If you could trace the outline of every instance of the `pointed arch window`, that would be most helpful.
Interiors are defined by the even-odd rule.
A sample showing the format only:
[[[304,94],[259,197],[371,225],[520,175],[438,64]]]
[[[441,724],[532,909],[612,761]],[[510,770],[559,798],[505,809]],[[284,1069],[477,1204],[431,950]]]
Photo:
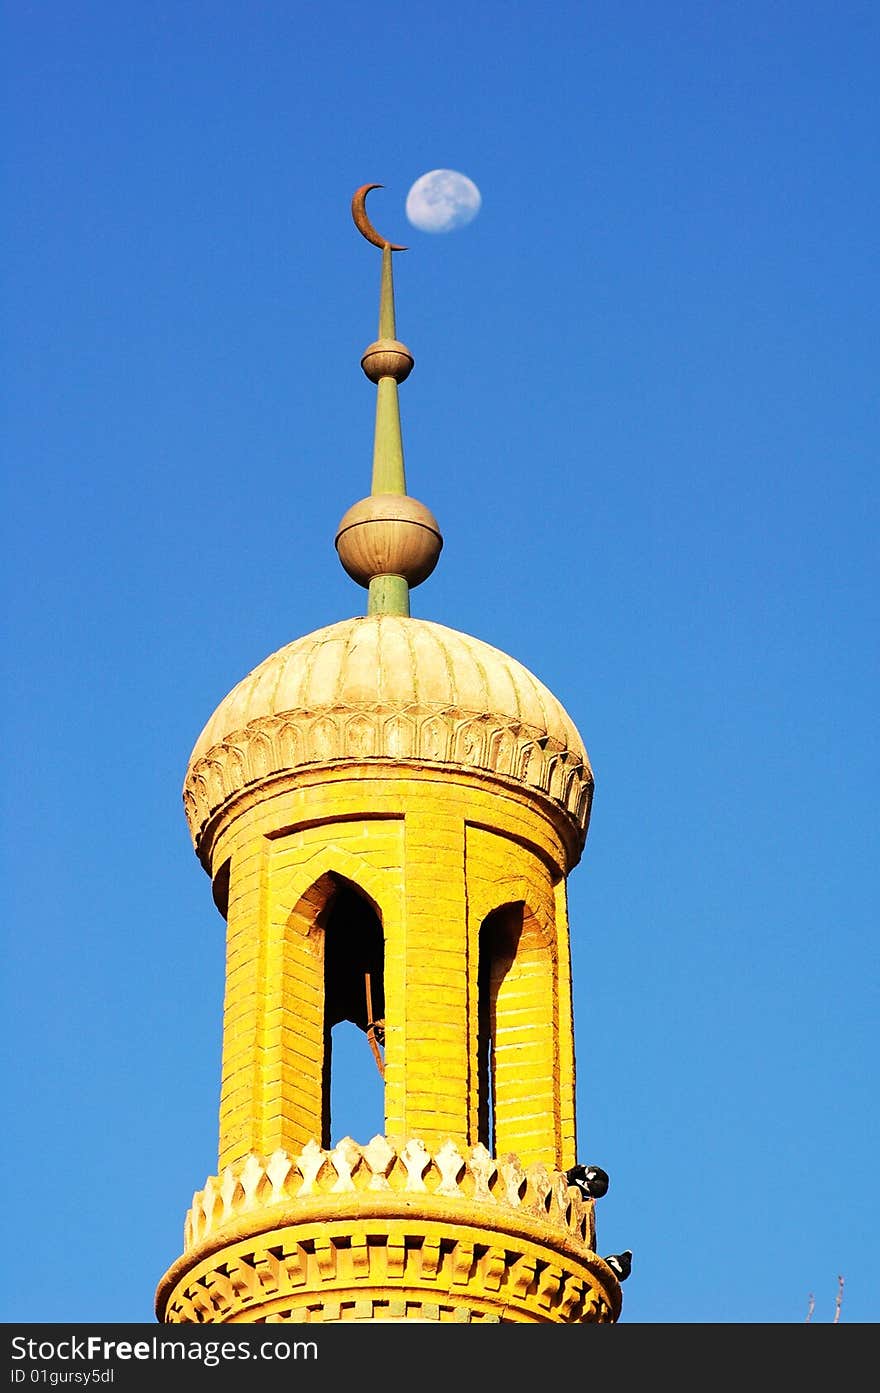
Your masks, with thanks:
[[[385,1005],[384,982],[384,938],[382,922],[377,907],[354,883],[337,874],[331,874],[333,887],[320,918],[324,931],[324,1057],[322,1145],[331,1146],[331,1085],[345,1085],[346,1095],[354,1100],[375,1095],[375,1070],[384,1081]],[[333,1068],[334,1037],[342,1044],[342,1032],[336,1029],[346,1021],[364,1034],[374,1061],[373,1076],[370,1080],[358,1067],[358,1081],[352,1077],[354,1060],[350,1030],[345,1029],[346,1080],[338,1079]],[[333,1087],[334,1095],[342,1089]]]

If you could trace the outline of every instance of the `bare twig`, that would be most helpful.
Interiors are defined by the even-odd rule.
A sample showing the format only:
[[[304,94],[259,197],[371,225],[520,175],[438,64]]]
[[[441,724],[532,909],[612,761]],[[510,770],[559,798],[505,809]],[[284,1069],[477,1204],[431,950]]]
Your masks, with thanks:
[[[833,1323],[839,1323],[842,1304],[844,1283],[844,1279],[842,1275],[838,1275],[838,1289],[835,1306],[835,1313]]]
[[[815,1305],[815,1299],[813,1293],[810,1293],[808,1300],[808,1310],[805,1323],[811,1323]]]

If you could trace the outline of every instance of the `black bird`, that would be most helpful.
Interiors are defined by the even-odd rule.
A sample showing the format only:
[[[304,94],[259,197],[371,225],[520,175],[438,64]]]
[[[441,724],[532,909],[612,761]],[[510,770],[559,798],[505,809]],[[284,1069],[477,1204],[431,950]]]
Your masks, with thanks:
[[[632,1266],[632,1259],[633,1253],[629,1250],[625,1250],[624,1252],[607,1256],[604,1259],[605,1263],[610,1267],[617,1277],[620,1282],[624,1281],[630,1274]]]
[[[608,1174],[601,1168],[595,1165],[576,1165],[565,1172],[565,1177],[569,1186],[574,1186],[580,1189],[585,1198],[598,1199],[606,1194],[609,1184]]]

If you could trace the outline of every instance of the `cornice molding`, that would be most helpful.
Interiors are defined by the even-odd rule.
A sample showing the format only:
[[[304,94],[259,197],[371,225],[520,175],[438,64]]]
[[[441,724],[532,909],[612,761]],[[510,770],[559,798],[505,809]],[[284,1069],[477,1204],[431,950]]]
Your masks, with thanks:
[[[337,707],[294,711],[255,719],[210,748],[188,768],[183,791],[184,808],[193,841],[197,851],[209,823],[244,790],[253,790],[290,773],[326,767],[396,763],[487,775],[527,792],[545,802],[573,831],[579,854],[586,836],[593,792],[593,773],[581,753],[567,749],[560,741],[530,724],[457,708],[415,704],[403,707],[366,703],[360,706],[349,703]]]

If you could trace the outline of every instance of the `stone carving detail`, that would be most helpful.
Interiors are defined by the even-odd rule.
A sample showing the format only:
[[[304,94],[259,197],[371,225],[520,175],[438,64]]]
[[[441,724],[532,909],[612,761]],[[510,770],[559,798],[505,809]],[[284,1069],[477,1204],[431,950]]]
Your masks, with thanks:
[[[400,1153],[401,1159],[406,1167],[407,1175],[405,1190],[412,1192],[427,1192],[427,1187],[423,1179],[424,1175],[431,1163],[431,1158],[420,1139],[412,1139],[406,1143]]]
[[[278,1202],[284,1200],[284,1185],[292,1168],[292,1163],[286,1152],[278,1150],[270,1157],[265,1169],[267,1177],[272,1185],[272,1189],[269,1202]]]
[[[473,1198],[477,1201],[484,1203],[496,1203],[495,1196],[492,1192],[491,1185],[497,1173],[497,1168],[491,1155],[485,1146],[481,1143],[472,1149],[470,1160],[470,1170],[473,1176],[474,1186]]]
[[[425,764],[453,765],[480,770],[513,781],[543,795],[568,814],[585,837],[593,789],[592,773],[582,754],[567,749],[539,729],[511,719],[416,703],[403,709],[367,703],[359,709],[347,704],[337,709],[291,712],[256,719],[211,748],[188,769],[184,790],[184,806],[194,843],[198,843],[207,822],[225,803],[246,788],[309,766],[378,760],[415,759]]]
[[[368,1189],[390,1190],[388,1176],[396,1159],[396,1153],[384,1136],[378,1135],[362,1151],[371,1174]]]
[[[443,1195],[456,1196],[460,1194],[460,1182],[466,1168],[465,1163],[458,1149],[451,1141],[447,1141],[439,1150],[435,1159],[440,1174],[441,1180],[436,1192]]]
[[[327,1155],[314,1140],[309,1140],[298,1159],[300,1173],[302,1177],[302,1184],[297,1193],[303,1195],[308,1195],[316,1192],[316,1180],[323,1167]],[[287,1155],[283,1152],[274,1155],[282,1154]]]
[[[242,1164],[227,1168],[221,1176],[208,1178],[202,1191],[196,1193],[185,1221],[184,1246],[187,1253],[240,1215],[258,1208],[323,1195],[373,1192],[432,1195],[490,1206],[519,1210],[551,1222],[590,1247],[594,1237],[592,1204],[566,1185],[564,1176],[539,1163],[524,1168],[513,1153],[497,1162],[481,1143],[465,1154],[449,1139],[432,1155],[418,1137],[399,1143],[377,1134],[365,1147],[346,1137],[331,1150],[324,1150],[312,1139],[296,1157],[278,1149],[265,1159],[251,1153]]]

